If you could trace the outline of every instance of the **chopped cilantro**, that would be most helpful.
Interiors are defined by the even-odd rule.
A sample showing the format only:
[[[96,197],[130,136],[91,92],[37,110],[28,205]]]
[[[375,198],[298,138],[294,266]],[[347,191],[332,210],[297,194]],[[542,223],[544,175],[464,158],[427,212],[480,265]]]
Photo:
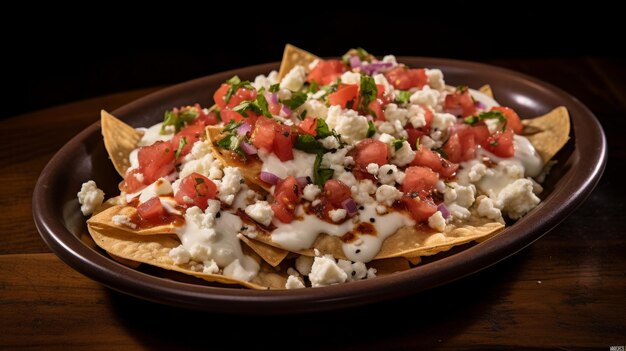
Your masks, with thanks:
[[[417,152],[418,150],[419,152],[421,145],[420,141],[421,137],[418,137],[416,140],[416,144],[415,144]]]
[[[318,153],[314,163],[314,167],[313,171],[314,175],[314,183],[323,189],[325,183],[333,176],[334,170],[326,168],[321,168],[321,162],[323,157],[323,153]]]
[[[161,127],[160,134],[166,134],[166,127],[171,125],[175,127],[175,132],[177,132],[189,122],[195,119],[199,114],[198,110],[194,108],[192,108],[176,113],[172,111],[165,111],[164,121]]]
[[[231,132],[243,124],[243,122],[236,122],[233,120],[232,120],[224,127],[223,132]]]
[[[300,120],[304,120],[306,118],[307,110],[305,109],[303,109],[301,113],[298,116]]]
[[[448,155],[447,154],[443,149],[444,148],[434,148],[431,150],[440,154],[442,158],[448,159]]]
[[[367,136],[369,138],[373,136],[376,132],[375,126],[373,122],[372,121],[368,121],[368,125]]]
[[[176,152],[175,153],[175,159],[178,159],[182,150],[187,143],[186,137],[181,137],[179,141],[178,147]]]
[[[312,136],[308,134],[299,134],[297,138],[294,143],[294,148],[305,152],[314,154],[322,152],[322,154],[325,150],[320,142]]]
[[[274,93],[278,92],[278,91],[280,88],[279,84],[277,83],[278,84],[274,84],[269,87],[269,92]]]
[[[316,93],[319,89],[318,85],[315,80],[312,80],[309,87],[309,92],[314,93]]]
[[[368,106],[372,101],[376,100],[378,92],[374,78],[363,74],[361,75],[359,92],[360,98],[360,103],[359,110],[369,112]]]
[[[334,135],[333,134],[324,119],[318,118],[316,123],[316,134],[317,138],[325,138],[329,136]]]
[[[500,111],[494,110],[490,111],[482,112],[477,115],[473,115],[465,118],[464,121],[465,124],[473,125],[480,121],[488,119],[497,119],[502,126],[502,130],[505,130],[507,122],[507,117]]]
[[[307,94],[306,93],[298,92],[293,92],[291,98],[286,100],[281,100],[281,102],[293,110],[297,108],[306,102],[307,98]]]
[[[252,88],[252,87],[249,81],[241,81],[239,77],[237,76],[232,76],[234,77],[230,78],[227,82],[230,86],[226,93],[224,97],[224,101],[227,103],[229,102],[231,97],[236,93],[239,88]]]
[[[228,80],[227,81],[228,84],[233,85],[240,84],[241,82],[240,78],[236,75],[234,76]]]
[[[396,93],[395,102],[399,103],[404,104],[408,103],[410,99],[411,94],[412,95],[410,91],[406,91],[398,90]]]
[[[456,92],[461,94],[467,91],[468,89],[468,87],[464,85],[460,85],[456,87]]]
[[[256,102],[260,110],[263,115],[269,118],[274,118],[269,110],[269,108],[268,103],[263,93],[263,89],[261,89],[258,93],[256,98]]]
[[[403,141],[404,143],[405,139],[393,139],[392,144],[397,152],[401,147],[402,149]]]

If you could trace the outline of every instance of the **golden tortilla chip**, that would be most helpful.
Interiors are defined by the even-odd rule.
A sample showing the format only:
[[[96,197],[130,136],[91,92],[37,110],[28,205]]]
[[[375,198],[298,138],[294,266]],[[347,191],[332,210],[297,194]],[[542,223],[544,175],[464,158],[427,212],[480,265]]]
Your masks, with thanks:
[[[239,235],[240,240],[244,242],[247,245],[263,259],[267,263],[274,267],[278,266],[285,258],[288,255],[289,251],[284,250],[261,242],[254,240],[250,239],[244,235]]]
[[[492,98],[494,98],[493,92],[490,86],[490,85],[487,84],[479,88],[479,91],[484,94]]]
[[[217,127],[207,126],[206,131],[207,137],[210,143],[213,155],[226,167],[227,166],[238,167],[240,170],[247,183],[254,188],[261,189],[266,192],[270,192],[271,185],[262,181],[259,177],[263,163],[257,159],[250,159],[245,163],[237,160],[229,155],[229,151],[216,147],[214,143],[220,140],[220,135],[222,131],[223,127]]]
[[[397,257],[413,257],[434,255],[439,252],[446,251],[453,247],[493,235],[497,233],[504,228],[504,224],[480,217],[473,211],[470,219],[460,224],[449,224],[443,232],[436,232],[429,229],[425,230],[417,227],[408,227],[402,228],[385,240],[374,260]],[[315,256],[315,249],[319,250],[321,255],[329,254],[338,259],[346,259],[343,249],[343,243],[339,237],[322,234],[319,235],[311,248],[298,251],[297,253],[308,256]],[[271,240],[271,235],[258,235],[256,239],[272,246],[281,247]]]
[[[165,269],[180,272],[200,278],[210,282],[215,282],[225,284],[235,284],[254,289],[264,290],[268,288],[273,289],[284,289],[287,277],[262,262],[260,271],[252,281],[248,282],[217,274],[211,274],[194,271],[191,263],[175,265],[169,254],[170,250],[180,245],[179,239],[171,235],[146,237],[132,234],[119,230],[101,231],[88,224],[88,229],[97,245],[109,253],[125,259],[148,264]]]
[[[306,67],[315,60],[320,58],[304,50],[298,48],[290,44],[286,44],[284,51],[283,56],[278,74],[278,80],[282,79],[291,69],[297,65],[300,65]]]
[[[552,159],[562,147],[566,144],[569,139],[570,127],[570,119],[566,107],[560,106],[545,115],[536,118],[521,120],[524,127],[523,135],[529,139],[545,163]]]
[[[132,127],[111,115],[106,110],[101,110],[101,128],[105,146],[112,163],[117,172],[123,177],[130,166],[129,156],[132,150],[136,148],[139,141],[141,140],[142,134]]]
[[[138,229],[124,224],[119,224],[113,221],[113,217],[116,215],[123,215],[132,218],[137,216],[137,209],[131,206],[117,205],[108,208],[91,217],[87,222],[91,226],[98,229],[113,228],[137,235],[144,235],[170,234],[175,232],[175,226],[172,224],[168,224],[147,228]]]

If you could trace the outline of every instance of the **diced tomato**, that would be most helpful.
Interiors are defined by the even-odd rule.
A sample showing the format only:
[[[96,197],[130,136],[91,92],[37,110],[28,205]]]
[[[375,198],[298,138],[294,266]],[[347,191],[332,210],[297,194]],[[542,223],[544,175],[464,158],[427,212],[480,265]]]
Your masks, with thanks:
[[[373,113],[376,120],[381,121],[386,121],[386,120],[382,107],[383,103],[381,99],[377,99],[369,103],[368,107],[372,113]]]
[[[121,187],[124,192],[129,193],[134,193],[140,190],[146,186],[146,184],[138,179],[135,175],[141,173],[141,170],[137,169],[133,169],[133,170],[125,175],[124,180]]]
[[[359,86],[355,84],[351,84],[347,85],[341,85],[338,90],[328,95],[328,101],[330,105],[338,105],[344,108],[348,107],[352,109],[356,109],[358,105],[358,94]]]
[[[437,207],[429,197],[425,197],[417,196],[413,198],[406,196],[401,199],[401,201],[406,207],[413,219],[419,222],[427,221],[429,217],[433,215],[437,211]]]
[[[197,125],[201,125],[206,126],[215,125],[219,123],[219,120],[215,111],[212,111],[207,114],[204,113],[202,109],[201,108],[199,116],[192,122],[192,124]]]
[[[451,135],[443,148],[448,157],[448,160],[454,163],[457,163],[475,158],[477,144],[475,140],[475,133],[474,129],[467,125],[463,124],[455,125]]]
[[[431,169],[439,174],[441,178],[448,178],[452,176],[457,170],[459,165],[451,162],[443,158],[437,153],[431,150],[424,147],[420,147],[420,149],[416,151],[416,155],[413,161],[411,162],[410,166],[422,166],[427,167]]]
[[[492,111],[496,110],[502,112],[507,119],[507,127],[512,129],[516,134],[522,133],[523,129],[523,125],[521,122],[520,118],[516,112],[512,109],[508,107],[500,106],[495,106],[491,108]]]
[[[152,198],[145,202],[139,205],[137,208],[138,213],[140,217],[147,221],[154,221],[158,220],[166,214],[164,209],[158,196]]]
[[[336,81],[338,77],[340,77],[344,70],[343,63],[339,60],[320,60],[307,77],[305,81],[309,82],[315,81],[319,85],[327,85],[332,83]]]
[[[380,84],[376,84],[377,90],[377,99],[380,99],[382,103],[382,105],[385,105],[391,102],[391,97],[385,94],[385,86]]]
[[[293,145],[291,127],[284,125],[276,124],[275,128],[276,132],[273,143],[273,151],[280,160],[284,162],[294,159],[293,152]]]
[[[485,142],[482,146],[487,150],[493,153],[497,156],[506,158],[514,156],[515,152],[514,148],[513,139],[514,134],[512,129],[506,127],[506,131],[499,131],[490,136]]]
[[[275,128],[276,122],[262,116],[258,118],[256,125],[252,134],[251,140],[254,146],[255,146],[266,151],[272,151],[273,149],[274,140],[276,133]]]
[[[439,178],[437,173],[426,167],[416,166],[410,166],[405,171],[405,178],[402,187],[402,191],[406,193],[411,193],[428,194],[434,187]]]
[[[237,122],[239,122],[245,118],[239,113],[228,109],[223,109],[220,114],[223,122],[224,124],[228,124],[231,120]]]
[[[181,151],[178,158],[180,158],[188,154],[191,150],[195,142],[202,138],[205,132],[204,125],[190,125],[180,130],[173,138],[171,142],[172,146],[177,150],[180,143],[180,138],[185,138],[186,142]]]
[[[300,130],[304,133],[314,136],[318,135],[317,134],[316,130],[317,124],[317,119],[315,118],[310,117],[306,117],[299,125]]]
[[[203,210],[207,208],[209,199],[214,199],[217,192],[217,187],[210,179],[198,173],[195,172],[182,179],[179,189],[175,196],[176,201],[181,205],[189,207],[193,206],[197,206]]]
[[[428,80],[424,69],[410,69],[406,67],[402,66],[397,66],[397,67],[389,71],[384,74],[389,83],[397,89],[402,90],[407,90],[413,87],[421,88],[427,84]]]
[[[475,141],[477,145],[481,145],[489,138],[490,134],[489,130],[487,126],[483,124],[478,124],[471,127],[474,134]]]
[[[227,93],[230,88],[229,84],[224,83],[220,87],[214,94],[214,99],[216,104],[222,109],[228,107],[232,108],[236,106],[243,101],[247,100],[252,101],[256,99],[257,93],[255,89],[240,88],[233,94],[231,96],[228,102],[225,101],[225,97]]]
[[[175,167],[174,161],[175,151],[170,141],[159,141],[149,146],[141,147],[138,153],[138,159],[141,171],[144,176],[144,183],[149,184],[157,180],[158,178],[166,176],[174,171]]]
[[[332,205],[337,206],[341,206],[344,201],[350,198],[352,194],[350,189],[347,185],[340,181],[333,179],[329,179],[324,185],[324,196]]]
[[[451,94],[446,95],[444,103],[444,110],[447,112],[457,116],[461,115],[465,117],[476,114],[476,108],[473,100],[469,92],[466,88],[462,93],[457,91]]]
[[[224,83],[219,87],[221,88],[217,89],[213,96],[215,102],[222,110],[226,105],[224,98],[231,85]]]
[[[291,176],[279,181],[276,185],[274,192],[274,201],[271,206],[274,212],[275,217],[284,223],[290,223],[294,218],[295,209],[300,200],[302,193],[300,186],[295,177]]]
[[[381,166],[387,163],[388,153],[388,146],[384,143],[378,140],[373,139],[369,138],[363,140],[356,145],[354,158],[355,162],[359,167],[364,168],[371,163],[375,163]]]
[[[408,136],[407,140],[411,146],[413,150],[416,150],[417,140],[417,139],[422,137],[422,136],[428,134],[426,133],[420,129],[415,129],[409,122],[405,127],[406,133],[407,131]]]

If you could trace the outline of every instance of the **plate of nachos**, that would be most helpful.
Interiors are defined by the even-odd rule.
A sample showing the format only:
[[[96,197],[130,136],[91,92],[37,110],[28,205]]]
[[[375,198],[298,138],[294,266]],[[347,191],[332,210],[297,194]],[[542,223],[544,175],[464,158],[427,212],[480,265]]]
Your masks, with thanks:
[[[34,195],[34,217],[45,241],[70,265],[110,287],[143,298],[187,307],[236,312],[292,312],[354,305],[404,295],[453,280],[495,263],[531,243],[558,223],[592,190],[605,164],[604,137],[593,115],[574,99],[555,88],[516,73],[484,65],[446,60],[373,56],[362,48],[352,49],[339,58],[324,59],[287,44],[281,64],[260,65],[206,77],[160,91],[110,113],[102,110],[100,123],[84,131],[59,152],[43,172]],[[41,213],[43,201],[51,193],[40,191],[42,183],[72,168],[73,193],[65,183],[54,188],[64,188],[61,217]],[[577,117],[593,137],[583,139],[595,147],[580,147],[575,135]],[[593,167],[574,172],[583,162],[591,162]],[[579,158],[581,152],[595,153],[594,157]]]

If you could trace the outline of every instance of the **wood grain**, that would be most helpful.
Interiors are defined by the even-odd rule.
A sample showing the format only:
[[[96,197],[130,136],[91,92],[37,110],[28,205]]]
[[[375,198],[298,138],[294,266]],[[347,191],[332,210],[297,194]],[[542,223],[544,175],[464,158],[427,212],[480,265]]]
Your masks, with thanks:
[[[573,94],[594,111],[605,128],[610,148],[607,170],[596,190],[578,210],[555,229],[528,248],[508,259],[471,277],[402,299],[343,311],[285,317],[244,317],[203,313],[154,304],[112,291],[79,274],[60,261],[41,241],[34,227],[30,212],[32,188],[42,168],[56,150],[80,130],[97,120],[101,108],[112,109],[147,93],[154,89],[128,92],[82,101],[0,121],[0,179],[2,215],[0,221],[0,349],[165,349],[178,348],[231,349],[235,347],[356,350],[375,349],[448,349],[591,348],[608,349],[609,345],[626,345],[626,268],[624,216],[626,195],[621,168],[626,160],[626,139],[621,136],[626,125],[626,73],[624,60],[603,58],[495,60],[488,62],[540,77]]]

